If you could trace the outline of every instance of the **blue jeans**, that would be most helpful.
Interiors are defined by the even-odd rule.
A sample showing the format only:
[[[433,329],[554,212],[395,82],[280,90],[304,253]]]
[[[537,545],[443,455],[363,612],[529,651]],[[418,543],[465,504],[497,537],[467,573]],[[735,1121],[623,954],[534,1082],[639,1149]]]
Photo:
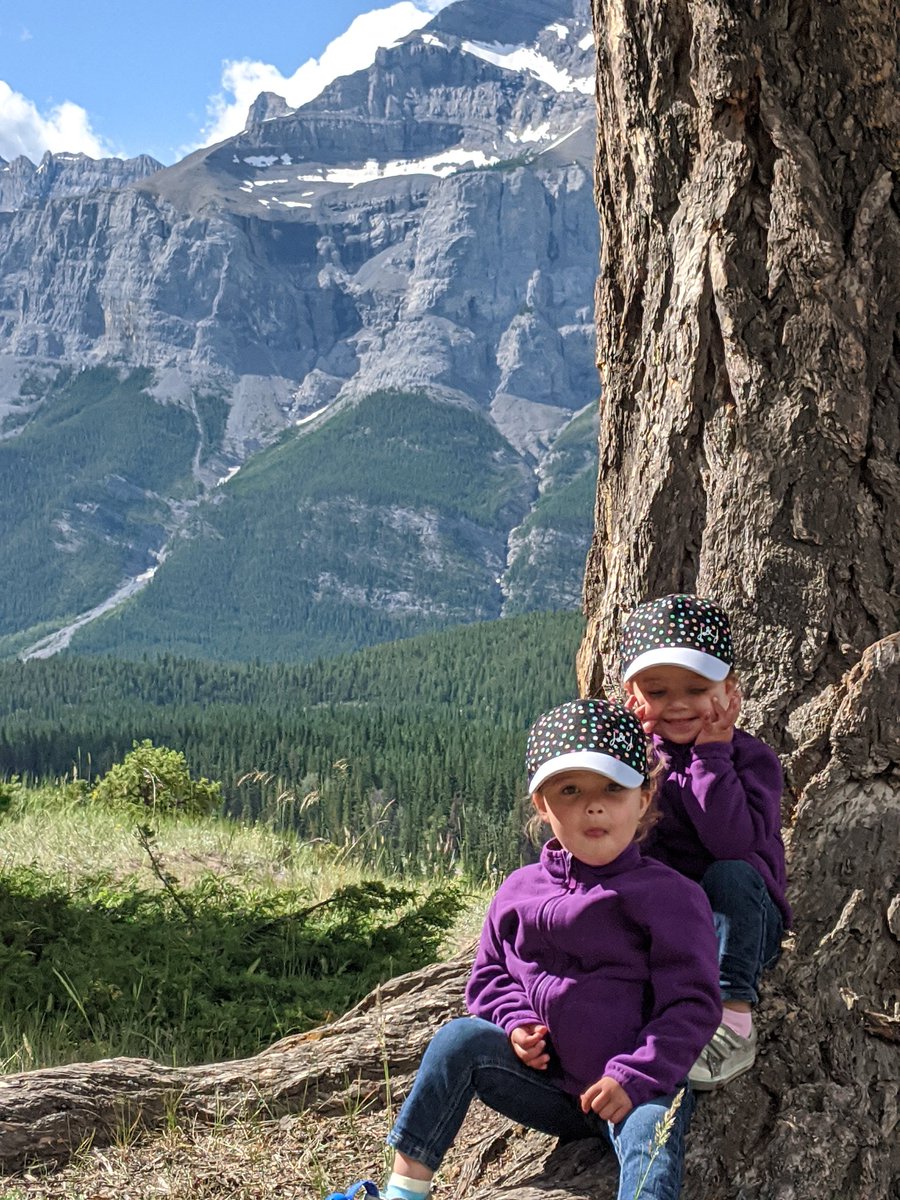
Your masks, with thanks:
[[[760,874],[749,864],[740,860],[722,860],[713,863],[702,876],[701,884],[711,904],[719,947],[720,987],[723,1000],[740,1000],[755,1005],[758,1001],[758,983],[763,970],[773,965],[778,960],[783,932],[783,920]]]
[[[435,1171],[457,1135],[473,1097],[519,1123],[567,1141],[604,1136],[611,1144],[620,1163],[619,1199],[630,1200],[640,1190],[641,1200],[678,1200],[683,1172],[684,1140],[695,1101],[687,1085],[669,1137],[651,1162],[651,1147],[656,1127],[675,1097],[666,1095],[636,1107],[614,1127],[592,1113],[582,1114],[577,1098],[555,1086],[546,1072],[523,1065],[513,1050],[505,1033],[496,1025],[478,1018],[456,1018],[438,1030],[426,1050],[413,1086],[387,1139],[388,1145]]]

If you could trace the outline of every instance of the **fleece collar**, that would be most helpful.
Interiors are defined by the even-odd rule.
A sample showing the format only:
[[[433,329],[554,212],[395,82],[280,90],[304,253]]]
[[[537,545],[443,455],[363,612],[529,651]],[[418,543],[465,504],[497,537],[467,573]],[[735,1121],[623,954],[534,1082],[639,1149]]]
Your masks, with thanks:
[[[544,845],[541,854],[541,864],[551,879],[565,886],[570,886],[574,881],[588,887],[602,882],[640,865],[642,859],[639,847],[634,841],[613,861],[602,866],[591,866],[579,860],[561,846],[557,839],[553,838]]]

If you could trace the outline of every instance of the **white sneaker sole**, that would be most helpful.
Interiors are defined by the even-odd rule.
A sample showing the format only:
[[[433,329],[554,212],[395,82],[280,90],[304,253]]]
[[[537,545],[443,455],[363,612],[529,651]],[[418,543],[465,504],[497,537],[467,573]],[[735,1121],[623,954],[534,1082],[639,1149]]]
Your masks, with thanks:
[[[709,1092],[721,1090],[735,1080],[752,1069],[755,1064],[755,1059],[722,1079],[695,1080],[688,1076],[692,1089],[696,1092]]]

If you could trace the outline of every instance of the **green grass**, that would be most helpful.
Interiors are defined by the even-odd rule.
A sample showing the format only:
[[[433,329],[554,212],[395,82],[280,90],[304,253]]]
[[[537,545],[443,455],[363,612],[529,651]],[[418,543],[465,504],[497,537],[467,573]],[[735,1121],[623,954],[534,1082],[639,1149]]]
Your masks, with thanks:
[[[306,1029],[344,1010],[382,980],[434,960],[444,946],[472,933],[465,912],[484,903],[477,892],[464,896],[458,881],[434,881],[429,887],[371,877],[340,846],[303,844],[295,837],[220,819],[157,818],[156,870],[138,843],[134,819],[91,803],[78,785],[29,789],[10,783],[3,788],[12,805],[0,818],[0,1062],[5,1072],[119,1055],[148,1057],[176,1065],[251,1055],[281,1036]]]

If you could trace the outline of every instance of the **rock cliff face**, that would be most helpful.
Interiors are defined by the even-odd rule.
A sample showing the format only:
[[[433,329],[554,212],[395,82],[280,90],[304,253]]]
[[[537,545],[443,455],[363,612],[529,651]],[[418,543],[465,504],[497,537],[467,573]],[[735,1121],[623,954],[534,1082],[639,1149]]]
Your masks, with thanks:
[[[526,6],[454,4],[422,31],[379,53],[372,68],[337,81],[296,112],[269,95],[254,103],[244,133],[129,187],[87,196],[88,186],[66,189],[65,180],[31,193],[37,203],[7,218],[0,228],[0,351],[18,356],[184,369],[195,376],[223,378],[233,391],[241,377],[264,377],[288,421],[336,399],[385,386],[432,385],[467,402],[506,413],[510,396],[527,401],[518,414],[500,418],[523,441],[541,442],[596,392],[589,308],[599,242],[588,174],[593,145],[592,44],[584,13],[570,0]],[[50,179],[47,159],[29,178]]]
[[[121,189],[162,169],[163,165],[146,154],[127,160],[115,158],[95,160],[83,154],[52,153],[46,152],[37,167],[28,158],[21,156],[10,162],[0,159],[0,213],[14,211],[28,204],[42,203],[51,199],[81,196],[95,191]]]
[[[544,0],[523,5],[467,0],[448,7],[424,29],[379,52],[373,67],[337,81],[297,111],[268,93],[253,104],[243,133],[151,175],[149,162],[123,163],[118,187],[97,163],[93,183],[86,163],[56,155],[54,186],[37,185],[53,174],[47,161],[29,175],[31,193],[9,187],[9,212],[0,214],[0,374],[11,382],[59,364],[89,367],[110,362],[153,371],[153,397],[189,409],[197,392],[221,396],[228,413],[217,444],[197,456],[212,465],[194,474],[201,492],[298,421],[311,433],[331,414],[373,392],[401,389],[484,412],[536,480],[551,443],[598,393],[591,308],[599,241],[590,174],[593,145],[593,39],[584,9],[574,0]],[[504,556],[512,570],[519,546],[535,546],[521,535],[502,549],[491,610],[502,611],[507,593],[529,608],[527,571],[504,592]],[[555,591],[572,599],[577,594],[582,552],[577,549]],[[0,408],[15,408],[0,437],[23,429],[22,398],[7,390]],[[45,403],[35,392],[27,411]]]

